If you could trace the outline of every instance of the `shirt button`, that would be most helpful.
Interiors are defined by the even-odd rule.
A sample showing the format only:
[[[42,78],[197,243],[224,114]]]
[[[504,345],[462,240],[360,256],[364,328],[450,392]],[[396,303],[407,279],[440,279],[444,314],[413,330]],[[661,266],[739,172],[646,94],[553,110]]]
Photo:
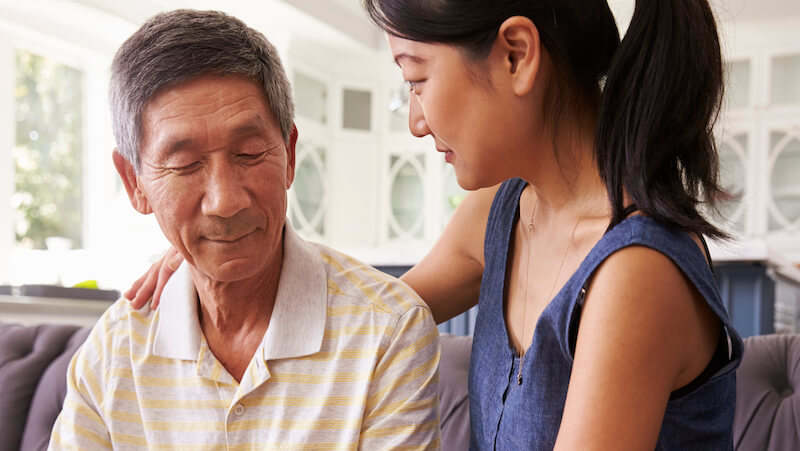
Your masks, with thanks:
[[[234,408],[233,410],[234,414],[238,416],[242,416],[244,414],[245,410],[244,406],[240,404],[237,404]]]

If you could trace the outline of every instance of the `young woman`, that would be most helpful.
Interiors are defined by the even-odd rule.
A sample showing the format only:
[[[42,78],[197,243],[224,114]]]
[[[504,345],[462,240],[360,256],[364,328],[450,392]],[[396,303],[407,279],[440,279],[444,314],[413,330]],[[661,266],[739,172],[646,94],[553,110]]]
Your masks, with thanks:
[[[363,0],[369,17],[387,32],[390,49],[411,90],[409,128],[415,136],[431,135],[446,161],[453,165],[460,186],[475,191],[462,203],[432,251],[402,278],[428,303],[440,323],[478,304],[470,377],[472,444],[473,449],[532,450],[704,450],[731,449],[736,367],[742,354],[742,341],[733,329],[718,294],[702,236],[726,237],[699,212],[702,205],[712,205],[721,191],[717,183],[717,157],[712,131],[722,92],[722,66],[715,20],[706,0],[638,1],[625,39],[621,41],[606,0]],[[176,255],[171,252],[127,293],[139,306],[164,284]]]

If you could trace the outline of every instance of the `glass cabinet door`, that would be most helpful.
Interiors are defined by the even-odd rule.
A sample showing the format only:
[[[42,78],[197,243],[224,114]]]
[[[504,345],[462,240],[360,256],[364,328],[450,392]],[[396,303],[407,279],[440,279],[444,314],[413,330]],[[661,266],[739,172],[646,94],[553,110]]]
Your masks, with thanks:
[[[769,216],[769,231],[775,231],[784,230],[788,228],[797,228],[800,223],[800,131],[772,131],[770,135],[770,158],[771,162],[770,181]]]
[[[389,121],[388,128],[391,133],[409,133],[408,123],[409,103],[409,92],[408,87],[404,84],[400,84],[399,86],[391,90],[387,104],[389,112]]]
[[[408,157],[394,156],[390,157],[390,169],[389,173],[390,189],[390,206],[388,218],[389,239],[420,239],[424,237],[424,193],[425,189],[424,184],[425,162],[422,155]]]
[[[448,164],[444,166],[444,178],[442,203],[442,229],[447,224],[455,211],[466,195],[466,191],[461,188],[457,181],[453,167]]]
[[[327,199],[326,153],[323,147],[297,143],[295,179],[290,193],[290,216],[293,227],[305,236],[317,236],[321,237],[325,235],[325,222]]]
[[[354,89],[343,89],[342,117],[342,126],[344,129],[365,131],[371,131],[371,114],[372,116],[371,102],[372,96],[370,91]]]
[[[744,132],[723,138],[719,144],[720,182],[725,197],[718,202],[719,225],[723,230],[731,232],[745,232],[746,214],[746,197],[748,175],[746,171],[746,162],[748,158],[748,135]]]
[[[328,89],[326,84],[322,81],[298,71],[294,72],[294,99],[297,115],[321,124],[327,123],[327,111]]]
[[[777,56],[771,59],[770,95],[770,104],[777,105],[800,104],[800,54],[789,54],[791,55]]]
[[[724,108],[737,109],[746,108],[751,105],[750,80],[751,80],[751,64],[749,60],[728,61],[725,66],[726,74],[725,101]]]

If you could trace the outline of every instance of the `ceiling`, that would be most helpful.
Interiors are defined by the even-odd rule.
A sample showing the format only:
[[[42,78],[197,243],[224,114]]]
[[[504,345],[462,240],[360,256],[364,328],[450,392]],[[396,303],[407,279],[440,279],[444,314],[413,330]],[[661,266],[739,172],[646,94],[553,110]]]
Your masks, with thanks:
[[[796,0],[712,0],[718,17],[722,20],[732,20],[738,22],[758,21],[789,17],[800,17],[800,1]]]
[[[353,37],[358,34],[357,40],[372,47],[380,46],[382,40],[379,33],[363,14],[360,0],[280,0],[299,9],[321,21],[329,24],[340,31]],[[800,17],[800,0],[710,0],[719,21],[727,25],[738,24],[791,17]],[[626,29],[635,4],[635,0],[608,0],[610,6],[613,11],[622,30]]]
[[[64,17],[58,18],[50,17],[64,14],[52,12],[64,10],[64,5],[73,5],[75,10],[97,14],[105,14],[115,21],[124,21],[131,25],[129,30],[120,30],[118,26],[109,24],[109,33],[119,32],[125,37],[142,22],[157,12],[177,8],[220,9],[241,18],[250,25],[263,31],[272,41],[275,37],[273,33],[292,35],[324,47],[357,52],[372,52],[384,46],[383,34],[367,19],[361,9],[361,0],[147,0],[127,1],[105,0],[38,0],[34,2],[18,2],[10,0],[0,0],[0,8],[3,12],[26,9],[40,11],[36,14],[46,21],[71,20]],[[720,21],[724,26],[790,17],[800,18],[800,0],[711,0]],[[625,31],[636,0],[609,0],[609,4],[614,12],[621,29]],[[102,20],[96,20],[98,28],[105,25]]]

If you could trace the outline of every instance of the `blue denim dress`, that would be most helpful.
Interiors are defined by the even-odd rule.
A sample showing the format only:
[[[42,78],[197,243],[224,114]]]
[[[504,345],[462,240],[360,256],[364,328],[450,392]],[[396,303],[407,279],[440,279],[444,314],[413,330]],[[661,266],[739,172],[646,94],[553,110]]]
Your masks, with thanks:
[[[694,284],[724,325],[717,356],[722,354],[722,360],[705,381],[687,392],[673,393],[668,403],[657,444],[656,450],[732,450],[732,427],[735,404],[735,371],[743,351],[742,340],[734,330],[719,296],[713,274],[702,252],[688,234],[668,228],[649,218],[637,215],[630,217],[606,233],[561,290],[550,302],[539,318],[522,370],[522,385],[518,384],[517,376],[520,360],[509,339],[504,316],[504,294],[510,238],[519,215],[519,197],[527,182],[513,178],[502,185],[493,201],[485,236],[485,264],[474,336],[469,382],[471,425],[471,450],[553,450],[562,416],[573,362],[574,338],[587,281],[603,260],[616,251],[630,245],[642,245],[658,250],[673,260]]]

